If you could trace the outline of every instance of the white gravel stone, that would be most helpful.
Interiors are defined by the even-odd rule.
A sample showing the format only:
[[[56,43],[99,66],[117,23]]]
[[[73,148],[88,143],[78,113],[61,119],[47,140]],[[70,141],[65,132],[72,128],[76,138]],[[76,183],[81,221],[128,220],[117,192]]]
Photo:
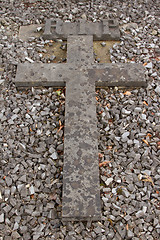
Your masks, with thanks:
[[[3,223],[4,221],[4,214],[3,212],[0,216],[0,223]]]
[[[144,211],[140,210],[136,213],[136,217],[139,218],[143,216],[144,216]]]
[[[57,157],[57,153],[55,151],[50,157],[54,160],[55,160],[59,157]]]
[[[35,62],[31,59],[27,57],[24,58],[31,63],[33,63]]]
[[[155,92],[159,94],[160,96],[160,86],[157,86],[155,90]]]
[[[144,213],[145,214],[147,210],[147,206],[143,206],[142,210]]]
[[[146,170],[141,171],[142,174],[145,174],[149,176],[151,175],[151,171],[146,169]]]
[[[35,194],[35,190],[33,185],[32,184],[29,188],[30,195],[31,195]]]
[[[108,178],[105,182],[105,183],[107,186],[110,185],[110,184],[113,180],[113,178]]]
[[[122,138],[125,138],[129,136],[130,134],[130,132],[125,132],[122,134]]]
[[[134,112],[138,113],[142,112],[142,108],[138,107],[137,106],[134,110]]]
[[[149,69],[152,69],[152,62],[148,63],[145,67]]]
[[[131,113],[132,112],[123,108],[122,111],[123,114],[126,115],[130,115]]]

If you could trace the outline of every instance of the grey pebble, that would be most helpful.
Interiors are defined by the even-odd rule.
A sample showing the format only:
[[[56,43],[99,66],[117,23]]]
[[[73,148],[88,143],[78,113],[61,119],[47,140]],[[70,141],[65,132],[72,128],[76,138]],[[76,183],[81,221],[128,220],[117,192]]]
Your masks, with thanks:
[[[55,152],[51,154],[53,155],[49,156],[54,160],[55,160],[59,157],[57,157],[57,153]]]
[[[160,96],[160,86],[157,86],[155,90],[155,92],[159,94]]]
[[[129,136],[130,134],[130,132],[125,132],[122,134],[122,138],[125,138]]]
[[[0,216],[0,223],[3,223],[4,221],[4,214],[3,212]]]
[[[102,47],[105,47],[107,45],[105,44],[107,43],[103,42],[101,43]]]
[[[134,110],[134,112],[138,113],[142,112],[142,108],[138,107],[137,106]]]
[[[144,212],[141,210],[140,210],[136,213],[136,217],[139,218],[143,216],[144,216]]]
[[[131,111],[129,111],[123,108],[122,111],[123,114],[126,115],[130,115],[131,113]]]
[[[127,235],[129,239],[133,239],[134,235],[134,233],[130,230],[128,230],[127,233]]]
[[[17,231],[13,231],[11,235],[12,239],[19,239],[21,236],[20,235]]]
[[[148,63],[145,67],[151,69],[152,69],[152,62]]]
[[[11,178],[7,176],[5,179],[7,186],[11,186],[12,184],[12,178]]]
[[[31,185],[29,189],[30,195],[31,195],[35,194],[35,190],[33,185]]]

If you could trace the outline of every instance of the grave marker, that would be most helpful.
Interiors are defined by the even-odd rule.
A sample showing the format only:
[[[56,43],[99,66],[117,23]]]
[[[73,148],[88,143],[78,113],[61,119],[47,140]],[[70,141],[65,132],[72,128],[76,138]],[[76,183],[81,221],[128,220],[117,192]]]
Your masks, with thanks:
[[[57,87],[66,86],[65,117],[64,142],[64,156],[63,179],[62,208],[62,220],[67,221],[74,221],[101,220],[101,214],[100,192],[99,177],[98,153],[97,130],[96,106],[95,91],[95,87],[115,86],[130,87],[142,87],[147,86],[144,77],[143,66],[136,64],[95,64],[93,54],[93,36],[86,33],[86,27],[79,25],[75,29],[73,24],[73,27],[79,35],[69,34],[68,29],[63,36],[67,37],[67,63],[63,64],[46,64],[40,63],[28,64],[30,63],[19,64],[15,81],[16,87],[48,86]],[[64,27],[61,21],[62,30],[55,24],[54,29],[57,29],[56,38],[63,35]],[[45,32],[50,31],[48,27]],[[103,35],[103,31],[101,31],[101,36]],[[107,38],[109,35],[105,32]]]
[[[43,35],[44,40],[45,39],[51,39],[49,40],[57,39],[59,38],[63,40],[67,40],[68,36],[75,35],[92,35],[94,40],[119,40],[120,38],[120,33],[117,20],[115,19],[105,19],[100,22],[94,22],[96,23],[91,22],[87,22],[81,18],[78,22],[74,23],[68,22],[63,22],[62,20],[58,19],[59,20],[52,19],[48,19],[46,20],[45,29]]]

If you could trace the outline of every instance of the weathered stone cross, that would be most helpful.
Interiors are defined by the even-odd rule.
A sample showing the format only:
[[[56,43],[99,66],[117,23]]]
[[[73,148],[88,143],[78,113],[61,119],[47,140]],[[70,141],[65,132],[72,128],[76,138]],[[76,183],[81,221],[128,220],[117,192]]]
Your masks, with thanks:
[[[63,178],[62,213],[62,219],[65,221],[71,220],[75,221],[82,220],[101,220],[101,214],[100,193],[99,176],[98,153],[97,130],[96,105],[95,92],[95,87],[115,86],[130,87],[140,87],[146,85],[142,66],[138,64],[95,64],[93,54],[93,37],[96,39],[111,39],[118,38],[119,32],[116,25],[112,19],[110,28],[109,22],[105,21],[98,23],[88,23],[80,22],[72,24],[67,23],[67,28],[64,22],[59,21],[54,25],[52,20],[48,20],[45,27],[44,38],[54,39],[59,37],[64,39],[67,38],[67,64],[48,64],[32,63],[34,64],[25,63],[18,66],[15,82],[17,87],[48,86],[58,87],[66,86],[65,118],[64,141],[64,155]]]

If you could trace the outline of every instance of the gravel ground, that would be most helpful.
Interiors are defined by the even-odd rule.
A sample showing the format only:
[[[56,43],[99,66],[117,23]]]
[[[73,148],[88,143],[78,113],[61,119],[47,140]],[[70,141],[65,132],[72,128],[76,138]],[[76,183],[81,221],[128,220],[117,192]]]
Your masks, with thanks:
[[[112,0],[79,1],[59,0],[0,0],[0,118],[0,229],[0,240],[9,240],[13,239],[34,240],[40,239],[51,240],[57,239],[74,240],[78,239],[91,240],[125,239],[142,240],[158,240],[160,236],[160,107],[160,80],[159,76],[160,44],[159,38],[160,34],[159,21],[159,0],[116,1]],[[97,104],[97,112],[99,135],[99,152],[102,206],[102,222],[70,222],[66,224],[61,222],[61,203],[63,164],[63,133],[65,101],[65,88],[54,92],[52,88],[35,89],[18,92],[12,82],[15,76],[17,64],[31,58],[34,62],[48,62],[48,59],[43,58],[42,54],[45,43],[42,39],[31,38],[25,42],[18,39],[18,30],[21,25],[45,23],[45,19],[50,17],[59,17],[64,20],[73,21],[80,17],[94,22],[107,17],[117,17],[121,28],[121,37],[120,44],[115,44],[111,50],[111,62],[138,62],[144,65],[148,85],[147,89],[125,89],[113,88],[97,90],[96,94]]]

